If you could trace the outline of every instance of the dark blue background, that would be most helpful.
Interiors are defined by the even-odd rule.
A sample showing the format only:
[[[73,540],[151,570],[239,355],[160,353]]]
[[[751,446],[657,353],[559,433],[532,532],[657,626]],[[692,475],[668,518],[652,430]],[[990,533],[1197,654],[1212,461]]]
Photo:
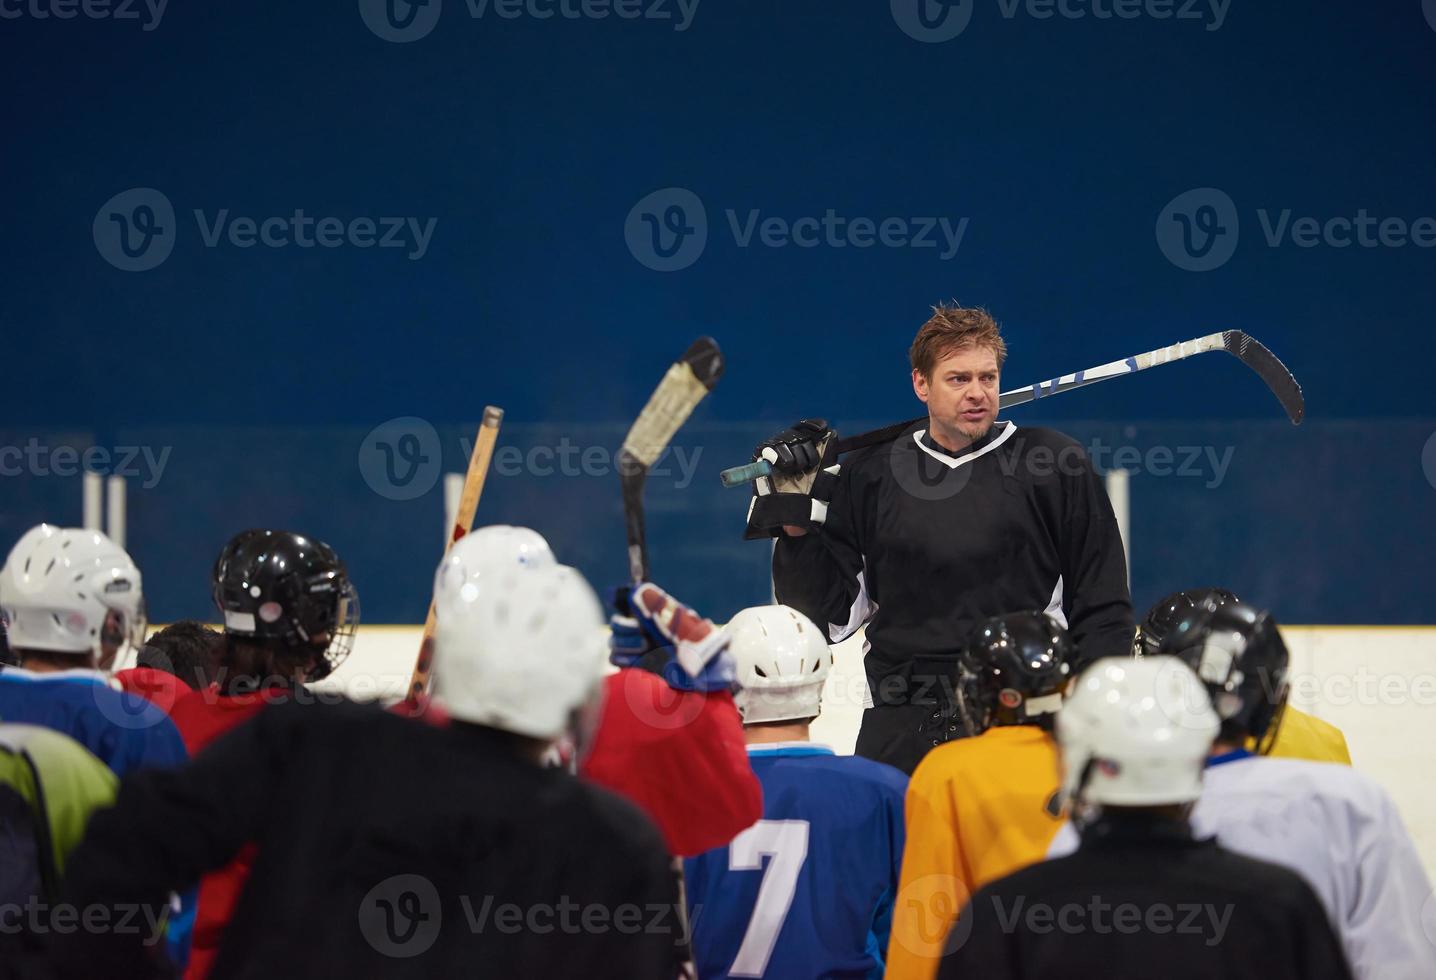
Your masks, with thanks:
[[[1436,248],[1267,248],[1256,212],[1414,219],[1436,214],[1436,38],[1419,1],[1295,6],[1233,0],[1219,31],[1189,20],[1003,17],[997,0],[977,0],[969,28],[948,43],[919,43],[898,29],[886,3],[701,2],[686,32],[661,21],[472,18],[462,0],[447,0],[434,32],[408,45],[380,41],[350,2],[220,4],[172,0],[155,31],[115,20],[0,19],[0,192],[5,441],[174,447],[163,481],[147,491],[131,480],[130,539],[157,619],[205,614],[207,567],[228,533],[256,522],[312,531],[348,555],[371,621],[418,621],[440,542],[440,491],[400,503],[372,493],[355,462],[365,431],[392,416],[424,416],[443,433],[446,469],[463,469],[460,444],[487,402],[507,408],[506,443],[535,446],[581,429],[586,444],[614,446],[668,361],[700,332],[718,337],[730,371],[685,438],[704,452],[694,485],[653,487],[655,572],[720,617],[765,595],[763,545],[738,542],[744,500],[716,489],[716,473],[779,420],[824,412],[848,429],[914,414],[904,352],[929,303],[948,297],[992,308],[1008,332],[1008,387],[1228,327],[1247,329],[1279,354],[1305,386],[1310,423],[1292,430],[1255,377],[1216,355],[1066,396],[1013,416],[1134,444],[1233,446],[1232,471],[1218,488],[1175,477],[1134,480],[1133,589],[1139,605],[1183,584],[1227,582],[1295,622],[1426,622],[1435,494],[1421,456],[1436,423],[1428,385]],[[597,580],[622,576],[622,528],[615,478],[529,476],[492,481],[480,519],[532,522]],[[203,248],[191,211],[437,218],[429,252],[417,262],[392,249]],[[723,212],[970,219],[964,242],[951,262],[932,249],[737,247]],[[179,213],[175,252],[152,272],[122,272],[101,259],[90,230],[101,204],[130,187],[159,188]],[[1168,200],[1196,187],[1218,187],[1235,201],[1242,225],[1236,255],[1214,272],[1180,270],[1158,248],[1153,224]],[[708,209],[708,247],[693,266],[666,274],[646,269],[625,246],[624,221],[637,200],[665,186],[691,189]],[[78,523],[79,480],[29,475],[0,477],[0,534],[8,543],[39,518]]]

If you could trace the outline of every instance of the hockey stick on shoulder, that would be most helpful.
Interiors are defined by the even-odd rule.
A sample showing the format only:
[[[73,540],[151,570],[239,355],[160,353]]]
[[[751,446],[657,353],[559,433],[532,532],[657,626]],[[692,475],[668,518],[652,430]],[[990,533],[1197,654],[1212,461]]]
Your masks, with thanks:
[[[1277,398],[1293,424],[1299,426],[1304,416],[1304,399],[1300,386],[1292,374],[1273,353],[1258,341],[1242,331],[1230,330],[1201,337],[1002,393],[998,402],[1001,410],[1114,378],[1212,351],[1222,350],[1235,356],[1258,375]],[[841,454],[891,441],[913,426],[926,420],[926,415],[837,441],[836,450]],[[760,461],[724,470],[720,475],[725,487],[735,487],[770,474],[771,463]]]
[[[483,489],[504,414],[503,410],[494,406],[487,406],[474,443],[452,529],[445,551],[470,531]],[[435,607],[431,599],[422,637],[420,649],[405,701],[411,710],[421,704],[429,684],[432,662],[435,625]]]

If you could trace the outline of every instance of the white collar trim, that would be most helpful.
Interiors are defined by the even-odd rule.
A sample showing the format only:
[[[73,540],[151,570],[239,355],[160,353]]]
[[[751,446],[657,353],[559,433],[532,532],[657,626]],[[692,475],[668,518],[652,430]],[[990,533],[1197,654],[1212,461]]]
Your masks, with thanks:
[[[914,441],[920,450],[952,469],[971,461],[1001,446],[1016,430],[1015,424],[1010,421],[996,424],[1006,425],[1005,431],[980,449],[955,457],[936,451],[925,444],[922,440],[927,431],[926,429],[918,430],[912,434]]]
[[[810,741],[787,741],[772,743],[757,743],[746,746],[748,753],[753,753],[773,750],[798,749],[812,749],[834,754],[834,750],[826,744]]]

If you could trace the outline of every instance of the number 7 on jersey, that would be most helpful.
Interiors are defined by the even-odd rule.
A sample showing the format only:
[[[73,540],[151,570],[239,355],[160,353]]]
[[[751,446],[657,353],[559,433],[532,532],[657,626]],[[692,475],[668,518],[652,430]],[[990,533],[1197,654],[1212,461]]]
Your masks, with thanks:
[[[808,852],[809,822],[805,820],[762,820],[734,838],[729,847],[729,870],[763,870],[763,875],[753,912],[737,955],[728,972],[731,977],[762,978],[794,896],[800,872]],[[766,857],[770,858],[765,869],[762,861]]]

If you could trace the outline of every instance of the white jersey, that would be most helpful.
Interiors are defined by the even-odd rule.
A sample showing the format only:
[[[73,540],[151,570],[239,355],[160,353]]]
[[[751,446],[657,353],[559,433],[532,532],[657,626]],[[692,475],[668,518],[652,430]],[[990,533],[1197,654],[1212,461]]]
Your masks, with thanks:
[[[1281,864],[1302,874],[1323,902],[1346,951],[1354,976],[1360,980],[1429,980],[1436,977],[1436,946],[1422,929],[1423,906],[1434,893],[1413,844],[1389,796],[1373,781],[1345,765],[1284,758],[1246,757],[1224,762],[1206,769],[1202,795],[1191,818],[1198,836],[1215,835],[1221,845],[1244,855]],[[1063,827],[1048,850],[1049,858],[1073,852],[1080,840],[1070,824]]]

